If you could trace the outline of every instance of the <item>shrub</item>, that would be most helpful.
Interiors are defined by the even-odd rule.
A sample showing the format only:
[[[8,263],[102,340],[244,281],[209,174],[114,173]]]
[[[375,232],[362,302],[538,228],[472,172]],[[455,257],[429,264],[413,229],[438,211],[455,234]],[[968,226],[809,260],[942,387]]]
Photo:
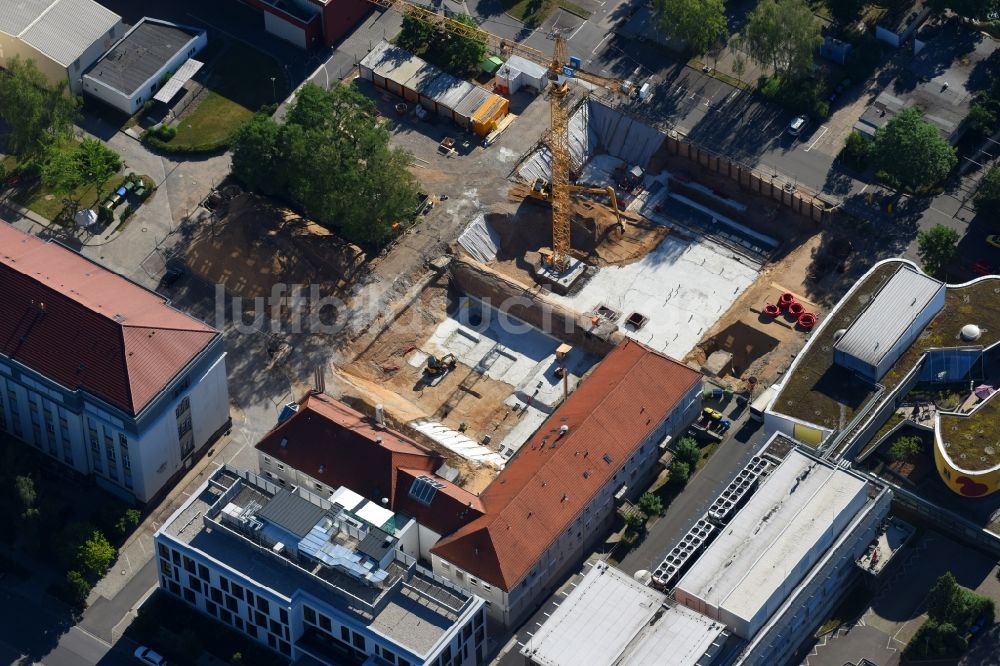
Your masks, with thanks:
[[[138,526],[141,519],[141,515],[139,511],[133,508],[128,508],[121,516],[116,523],[116,532],[121,536],[125,535]]]
[[[134,212],[130,204],[126,204],[123,208],[119,216],[120,222],[124,223],[132,214]]]
[[[690,475],[690,467],[687,463],[677,460],[670,464],[669,473],[669,486],[675,489],[679,489],[686,485]]]
[[[808,115],[813,121],[821,121],[829,115],[829,105],[827,101],[826,83],[821,79],[813,77],[805,77],[797,79],[784,79],[776,77],[761,77],[758,82],[758,92],[767,99],[783,107],[793,113]]]
[[[664,508],[660,497],[650,492],[646,492],[638,499],[638,508],[648,516],[661,515]]]
[[[84,576],[76,570],[72,570],[67,572],[61,596],[67,602],[77,608],[83,607],[90,592],[91,586]]]
[[[907,659],[935,659],[955,656],[962,653],[968,646],[968,642],[953,624],[945,622],[941,623],[929,618],[917,631],[905,647],[903,653]]]
[[[700,460],[701,456],[700,448],[697,441],[692,437],[683,437],[677,444],[675,456],[675,460],[685,463],[691,468],[695,467]]]
[[[869,140],[857,131],[853,131],[847,138],[844,148],[841,153],[844,161],[848,166],[860,170],[864,170],[868,165],[870,157],[870,150],[871,146]]]
[[[920,453],[922,449],[922,442],[919,436],[909,436],[899,438],[890,446],[889,455],[892,460],[898,462],[909,460]]]
[[[1000,217],[1000,166],[994,166],[987,173],[982,180],[974,201],[977,214]]]

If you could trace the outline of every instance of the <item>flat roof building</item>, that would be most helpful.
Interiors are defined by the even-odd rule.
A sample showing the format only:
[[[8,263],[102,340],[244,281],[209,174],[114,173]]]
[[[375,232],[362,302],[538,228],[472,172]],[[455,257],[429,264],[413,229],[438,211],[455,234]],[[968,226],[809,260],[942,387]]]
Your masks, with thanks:
[[[288,490],[250,472],[239,472],[225,465],[216,471],[155,534],[160,587],[205,613],[294,661],[308,657],[328,665],[377,656],[391,663],[417,665],[447,663],[471,666],[485,660],[486,636],[484,602],[417,565],[415,559],[399,549],[399,538],[353,517],[343,506],[303,489]]]
[[[32,59],[51,84],[66,80],[70,90],[77,94],[82,88],[81,74],[123,35],[125,28],[121,17],[92,0],[15,0],[0,2],[0,67],[5,67],[7,62],[16,57],[26,60]]]
[[[206,30],[175,24],[146,17],[142,19],[125,34],[83,77],[83,91],[88,94],[129,115],[136,113],[144,103],[156,97],[172,73],[183,69],[188,80],[200,66],[190,67],[184,65],[207,44]],[[168,88],[175,94],[180,90],[179,86]]]
[[[756,634],[783,603],[868,500],[866,482],[861,478],[825,464],[796,450],[792,450],[687,572],[676,585],[675,594],[677,602],[724,623],[737,635],[748,640]]]
[[[613,666],[617,665],[652,666],[668,663],[672,666],[709,666],[729,636],[723,624],[668,601],[666,595],[642,584],[603,561],[598,561],[521,648],[521,653],[532,664],[539,666]]]
[[[874,382],[879,380],[944,305],[945,291],[944,284],[904,264],[894,273],[835,343],[834,352],[835,362],[851,369]]]

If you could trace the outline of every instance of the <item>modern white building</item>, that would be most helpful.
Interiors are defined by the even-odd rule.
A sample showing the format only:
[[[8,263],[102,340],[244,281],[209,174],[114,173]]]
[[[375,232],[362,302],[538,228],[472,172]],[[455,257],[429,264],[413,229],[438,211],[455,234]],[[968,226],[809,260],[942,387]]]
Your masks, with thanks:
[[[146,17],[142,19],[125,34],[83,77],[83,92],[129,115],[135,114],[148,100],[156,99],[167,103],[202,65],[192,58],[207,45],[207,34],[205,30],[180,25]]]
[[[892,493],[850,470],[846,470],[792,446],[783,436],[777,435],[770,441],[782,440],[789,449],[777,467],[770,471],[743,506],[723,527],[678,582],[672,593],[677,603],[724,623],[735,636],[748,642],[737,663],[745,666],[784,663],[839,601],[859,572],[856,562],[871,543],[889,512]]]
[[[703,535],[682,566],[678,583],[661,583],[664,592],[648,589],[614,569],[596,564],[527,642],[521,654],[538,666],[583,663],[624,665],[669,663],[673,666],[770,666],[787,663],[861,576],[859,560],[879,537],[891,504],[892,492],[856,473],[815,457],[781,434],[773,436],[754,459],[767,461],[744,495],[732,508],[735,513],[710,512],[679,540],[683,543],[695,543],[694,531]],[[679,562],[674,550],[664,559]]]
[[[144,288],[57,243],[32,237],[5,223],[0,223],[0,360],[0,429],[119,495],[145,504],[154,500],[230,425],[225,353],[220,332],[170,306],[165,298]]]
[[[416,560],[399,549],[399,538],[362,519],[333,498],[327,499],[301,488],[292,491],[255,474],[222,467],[154,534],[160,588],[297,663],[317,663],[335,666],[346,663],[390,664],[396,666],[469,666],[486,661],[486,620],[483,599],[464,591],[416,564]],[[337,497],[352,503],[357,499],[341,489]]]
[[[82,86],[81,74],[123,35],[125,27],[121,17],[92,0],[4,0],[0,5],[0,67],[4,67],[8,61],[16,57],[32,61],[51,83],[67,81],[71,92],[79,93]]]
[[[673,603],[662,593],[638,582],[606,562],[597,561],[519,651],[529,663],[538,666],[614,666],[627,664],[631,666],[709,666],[721,652],[729,634],[724,624]]]

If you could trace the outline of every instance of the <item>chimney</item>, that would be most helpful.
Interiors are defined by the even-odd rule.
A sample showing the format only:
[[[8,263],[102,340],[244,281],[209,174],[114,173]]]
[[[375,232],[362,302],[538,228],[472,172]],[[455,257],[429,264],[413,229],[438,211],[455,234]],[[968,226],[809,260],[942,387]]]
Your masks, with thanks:
[[[385,422],[384,411],[384,407],[381,403],[375,405],[375,424],[377,428],[383,429],[386,427]]]

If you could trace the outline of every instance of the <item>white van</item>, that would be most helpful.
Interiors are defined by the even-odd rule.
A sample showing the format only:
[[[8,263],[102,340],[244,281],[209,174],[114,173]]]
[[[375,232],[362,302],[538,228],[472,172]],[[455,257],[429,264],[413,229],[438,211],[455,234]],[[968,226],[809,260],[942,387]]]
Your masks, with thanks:
[[[750,417],[752,420],[764,422],[764,412],[778,392],[778,386],[772,385],[765,390],[751,403],[750,410]]]

